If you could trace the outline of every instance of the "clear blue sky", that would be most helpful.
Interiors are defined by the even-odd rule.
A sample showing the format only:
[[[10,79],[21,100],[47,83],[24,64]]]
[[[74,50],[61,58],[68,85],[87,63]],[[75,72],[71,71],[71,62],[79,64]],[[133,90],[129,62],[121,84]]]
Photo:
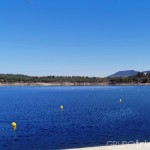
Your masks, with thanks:
[[[130,69],[141,70],[150,70],[150,0],[25,0],[27,1],[31,1],[31,3],[24,0],[0,0],[0,73],[18,73],[32,75],[74,75],[97,76],[107,76],[119,70],[126,70]]]

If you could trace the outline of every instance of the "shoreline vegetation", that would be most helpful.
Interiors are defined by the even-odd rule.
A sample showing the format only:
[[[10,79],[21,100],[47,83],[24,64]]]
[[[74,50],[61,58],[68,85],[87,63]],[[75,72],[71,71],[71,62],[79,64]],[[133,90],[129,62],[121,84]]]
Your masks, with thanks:
[[[143,83],[137,84],[133,83],[127,84],[112,84],[114,85],[107,83],[96,84],[88,83],[80,83],[82,84],[76,83],[41,83],[43,82],[39,83],[19,83],[15,82],[17,83],[0,83],[0,86],[150,86],[150,83],[145,83],[147,84]]]
[[[0,86],[109,86],[117,86],[124,85],[122,86],[135,85],[150,85],[150,73],[138,73],[137,75],[128,77],[104,77],[106,78],[94,77],[76,76],[35,76],[31,76],[15,74],[0,74]]]

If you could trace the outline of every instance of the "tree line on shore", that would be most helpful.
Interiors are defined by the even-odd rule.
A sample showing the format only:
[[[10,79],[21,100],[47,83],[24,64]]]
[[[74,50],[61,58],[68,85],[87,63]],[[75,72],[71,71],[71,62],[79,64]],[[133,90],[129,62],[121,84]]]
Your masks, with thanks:
[[[35,83],[66,83],[64,82],[71,83],[88,83],[99,84],[103,83],[114,84],[125,84],[136,83],[134,84],[143,83],[150,83],[150,73],[138,73],[137,75],[128,77],[112,77],[114,78],[109,77],[103,78],[98,77],[94,77],[76,76],[45,76],[41,77],[35,76],[31,76],[15,74],[0,74],[0,83]]]
[[[109,78],[109,83],[112,84],[130,84],[131,83],[138,84],[143,83],[141,84],[150,83],[150,73],[138,73],[138,74],[134,76],[124,77]]]

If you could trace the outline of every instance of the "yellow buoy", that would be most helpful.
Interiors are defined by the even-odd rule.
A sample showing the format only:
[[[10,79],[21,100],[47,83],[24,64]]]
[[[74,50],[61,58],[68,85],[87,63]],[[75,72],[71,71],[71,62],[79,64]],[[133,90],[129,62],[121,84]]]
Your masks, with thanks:
[[[121,102],[119,103],[122,103],[122,99],[118,100]]]
[[[17,124],[14,122],[12,122],[12,127],[15,128],[16,128]]]
[[[63,110],[64,108],[63,104],[62,106],[61,104],[60,109]]]

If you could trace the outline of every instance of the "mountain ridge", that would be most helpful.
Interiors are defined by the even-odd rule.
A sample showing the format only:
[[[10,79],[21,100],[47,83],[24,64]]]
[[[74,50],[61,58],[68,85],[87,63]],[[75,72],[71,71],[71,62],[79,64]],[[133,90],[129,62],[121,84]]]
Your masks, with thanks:
[[[109,76],[110,77],[127,77],[137,75],[139,73],[146,73],[150,73],[150,70],[146,71],[142,71],[142,72],[141,71],[131,70],[125,70],[123,71],[119,71]]]

